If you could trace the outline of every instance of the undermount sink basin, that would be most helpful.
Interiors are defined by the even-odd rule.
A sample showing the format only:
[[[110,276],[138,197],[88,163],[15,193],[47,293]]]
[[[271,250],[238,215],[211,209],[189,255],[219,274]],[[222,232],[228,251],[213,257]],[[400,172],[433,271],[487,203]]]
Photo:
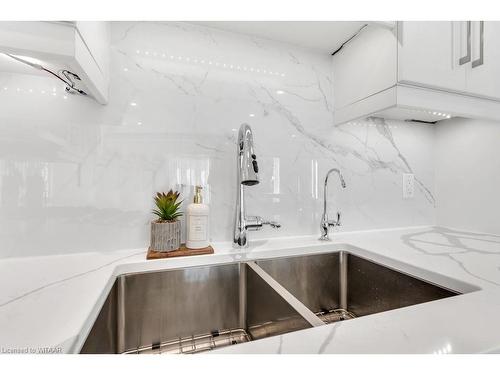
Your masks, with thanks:
[[[310,327],[312,326],[244,262],[234,264],[207,266],[157,272],[131,274],[119,276],[111,290],[80,353],[195,353]]]
[[[81,353],[196,353],[312,327],[454,296],[460,293],[444,288],[349,253],[342,251],[322,254],[258,260],[252,262],[217,265],[153,272],[122,275],[117,278],[83,346]]]
[[[346,252],[342,252],[281,258],[258,261],[256,263],[326,323],[358,317],[413,305],[454,296],[460,293],[438,286],[398,271]]]

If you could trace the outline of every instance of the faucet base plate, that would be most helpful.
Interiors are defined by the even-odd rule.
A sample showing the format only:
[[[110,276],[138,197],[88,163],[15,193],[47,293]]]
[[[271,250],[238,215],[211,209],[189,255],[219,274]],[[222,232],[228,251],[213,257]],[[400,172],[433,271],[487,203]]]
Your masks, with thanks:
[[[322,237],[318,238],[318,240],[323,241],[333,241],[328,237]]]

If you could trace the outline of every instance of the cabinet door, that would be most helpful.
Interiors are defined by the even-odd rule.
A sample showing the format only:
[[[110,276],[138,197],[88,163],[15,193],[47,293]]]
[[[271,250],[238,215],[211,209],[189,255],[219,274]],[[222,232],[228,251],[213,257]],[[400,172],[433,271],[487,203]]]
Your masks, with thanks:
[[[467,22],[437,21],[405,21],[398,23],[398,79],[400,83],[407,83],[427,87],[462,92],[466,91],[466,80],[465,65],[459,65],[459,58],[467,54]]]
[[[500,100],[500,21],[487,21],[483,22],[477,21],[472,21],[472,59],[471,63],[467,65],[466,75],[467,93],[474,95]]]

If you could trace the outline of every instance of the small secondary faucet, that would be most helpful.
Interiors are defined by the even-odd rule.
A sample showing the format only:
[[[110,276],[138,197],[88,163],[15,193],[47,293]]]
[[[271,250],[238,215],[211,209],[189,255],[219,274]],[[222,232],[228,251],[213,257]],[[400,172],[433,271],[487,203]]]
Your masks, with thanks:
[[[256,231],[261,229],[263,225],[269,225],[274,228],[279,228],[282,226],[277,222],[265,220],[258,216],[246,216],[245,199],[245,187],[255,185],[259,183],[257,158],[254,151],[252,130],[248,124],[242,124],[239,130],[237,146],[237,195],[234,225],[234,229],[233,246],[240,248],[248,246],[247,235],[247,231]]]
[[[324,187],[324,192],[323,213],[320,225],[321,235],[319,240],[328,241],[330,240],[329,235],[329,227],[341,226],[341,214],[338,210],[337,215],[337,220],[328,220],[327,211],[327,191],[328,181],[329,175],[333,172],[337,173],[339,177],[342,188],[346,187],[345,181],[340,170],[336,168],[331,168],[327,173],[325,178]]]

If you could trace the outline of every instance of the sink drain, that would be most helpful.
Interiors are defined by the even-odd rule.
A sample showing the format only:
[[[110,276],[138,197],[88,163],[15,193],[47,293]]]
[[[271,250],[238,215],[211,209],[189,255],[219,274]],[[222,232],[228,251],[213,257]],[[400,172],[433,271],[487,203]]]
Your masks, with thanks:
[[[355,315],[347,310],[343,309],[334,309],[330,310],[326,310],[316,313],[317,316],[326,324],[334,323],[340,321],[352,319],[356,317]]]

